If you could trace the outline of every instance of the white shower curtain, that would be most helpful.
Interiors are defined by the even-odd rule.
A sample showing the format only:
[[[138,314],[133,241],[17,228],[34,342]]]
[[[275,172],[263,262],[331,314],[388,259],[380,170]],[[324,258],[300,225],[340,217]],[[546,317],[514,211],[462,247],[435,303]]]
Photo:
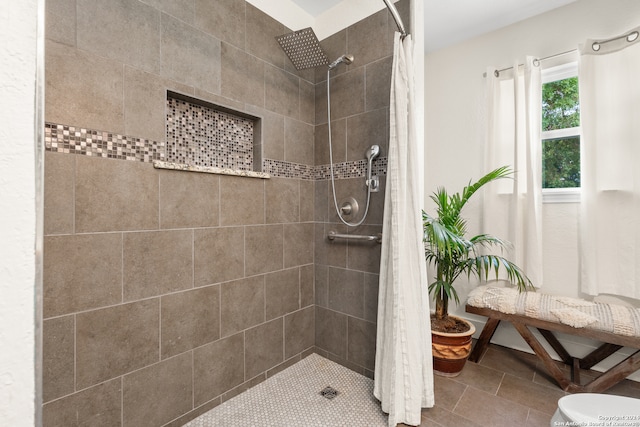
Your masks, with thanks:
[[[412,55],[413,44],[410,35],[403,40],[395,33],[390,105],[390,135],[386,184],[378,309],[374,394],[381,402],[382,410],[389,414],[389,426],[394,427],[399,423],[418,425],[421,421],[421,408],[434,405],[433,378],[429,308],[420,201],[418,190],[418,152],[415,127],[413,64]]]
[[[593,40],[589,40],[580,48],[579,77],[582,134],[581,143],[581,269],[581,291],[591,295],[610,293],[640,299],[640,124],[638,110],[640,103],[640,37],[630,44],[624,36],[616,40],[600,43],[598,52],[592,49]],[[639,26],[628,33],[640,30]]]
[[[534,57],[527,57],[523,68],[516,63],[513,68],[496,76],[493,69],[488,69],[486,76],[488,127],[485,155],[485,173],[502,166],[510,166],[514,171],[514,179],[498,181],[487,186],[484,190],[483,213],[483,231],[508,240],[512,245],[507,256],[517,265],[521,267],[536,287],[541,287],[543,282],[542,271],[542,186],[541,119],[541,78],[540,67],[534,64]]]

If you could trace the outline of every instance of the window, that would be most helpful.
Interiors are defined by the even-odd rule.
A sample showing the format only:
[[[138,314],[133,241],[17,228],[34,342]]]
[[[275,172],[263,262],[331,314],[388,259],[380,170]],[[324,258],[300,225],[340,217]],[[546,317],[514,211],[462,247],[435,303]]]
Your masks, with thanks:
[[[542,75],[542,179],[543,195],[545,202],[566,202],[579,200],[580,174],[580,113],[578,93],[577,63],[573,62],[544,70]]]

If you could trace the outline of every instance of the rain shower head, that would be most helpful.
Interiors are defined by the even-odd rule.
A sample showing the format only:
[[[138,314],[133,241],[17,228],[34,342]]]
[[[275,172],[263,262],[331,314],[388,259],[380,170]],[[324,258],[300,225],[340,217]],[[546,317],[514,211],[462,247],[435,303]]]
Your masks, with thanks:
[[[344,63],[348,65],[352,63],[354,59],[354,56],[349,54],[344,54],[329,65],[329,69],[333,69],[334,68],[341,63]]]
[[[315,67],[319,65],[326,65],[329,61],[318,40],[312,28],[311,27],[282,35],[276,37],[276,39],[297,70],[301,70]]]

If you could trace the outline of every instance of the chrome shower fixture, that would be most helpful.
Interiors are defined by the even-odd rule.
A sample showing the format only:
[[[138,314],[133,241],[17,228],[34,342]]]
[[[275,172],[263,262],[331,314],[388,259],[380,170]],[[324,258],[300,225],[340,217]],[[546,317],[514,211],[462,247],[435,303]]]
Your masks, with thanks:
[[[369,162],[371,162],[380,155],[380,147],[377,145],[372,145],[371,147],[366,150],[365,155]]]
[[[328,65],[329,69],[333,69],[334,68],[341,63],[344,63],[348,65],[352,63],[354,59],[354,56],[349,54],[344,54],[338,58],[330,64]]]
[[[377,145],[373,145],[365,151],[365,155],[368,161],[367,178],[365,183],[369,188],[369,192],[379,192],[379,177],[376,175],[372,175],[372,166],[373,160],[379,156],[380,152],[380,147]]]
[[[297,70],[301,70],[318,66],[328,64],[328,59],[320,44],[316,35],[311,27],[281,35],[276,37],[276,39]]]

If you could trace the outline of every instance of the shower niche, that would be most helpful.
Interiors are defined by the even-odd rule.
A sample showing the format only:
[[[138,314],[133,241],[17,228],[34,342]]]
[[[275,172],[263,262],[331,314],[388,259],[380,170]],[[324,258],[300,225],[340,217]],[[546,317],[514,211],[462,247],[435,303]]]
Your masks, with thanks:
[[[262,172],[261,118],[176,92],[167,91],[166,104],[166,131],[165,160],[153,162],[156,168],[180,170],[262,178],[270,178],[269,174]]]

